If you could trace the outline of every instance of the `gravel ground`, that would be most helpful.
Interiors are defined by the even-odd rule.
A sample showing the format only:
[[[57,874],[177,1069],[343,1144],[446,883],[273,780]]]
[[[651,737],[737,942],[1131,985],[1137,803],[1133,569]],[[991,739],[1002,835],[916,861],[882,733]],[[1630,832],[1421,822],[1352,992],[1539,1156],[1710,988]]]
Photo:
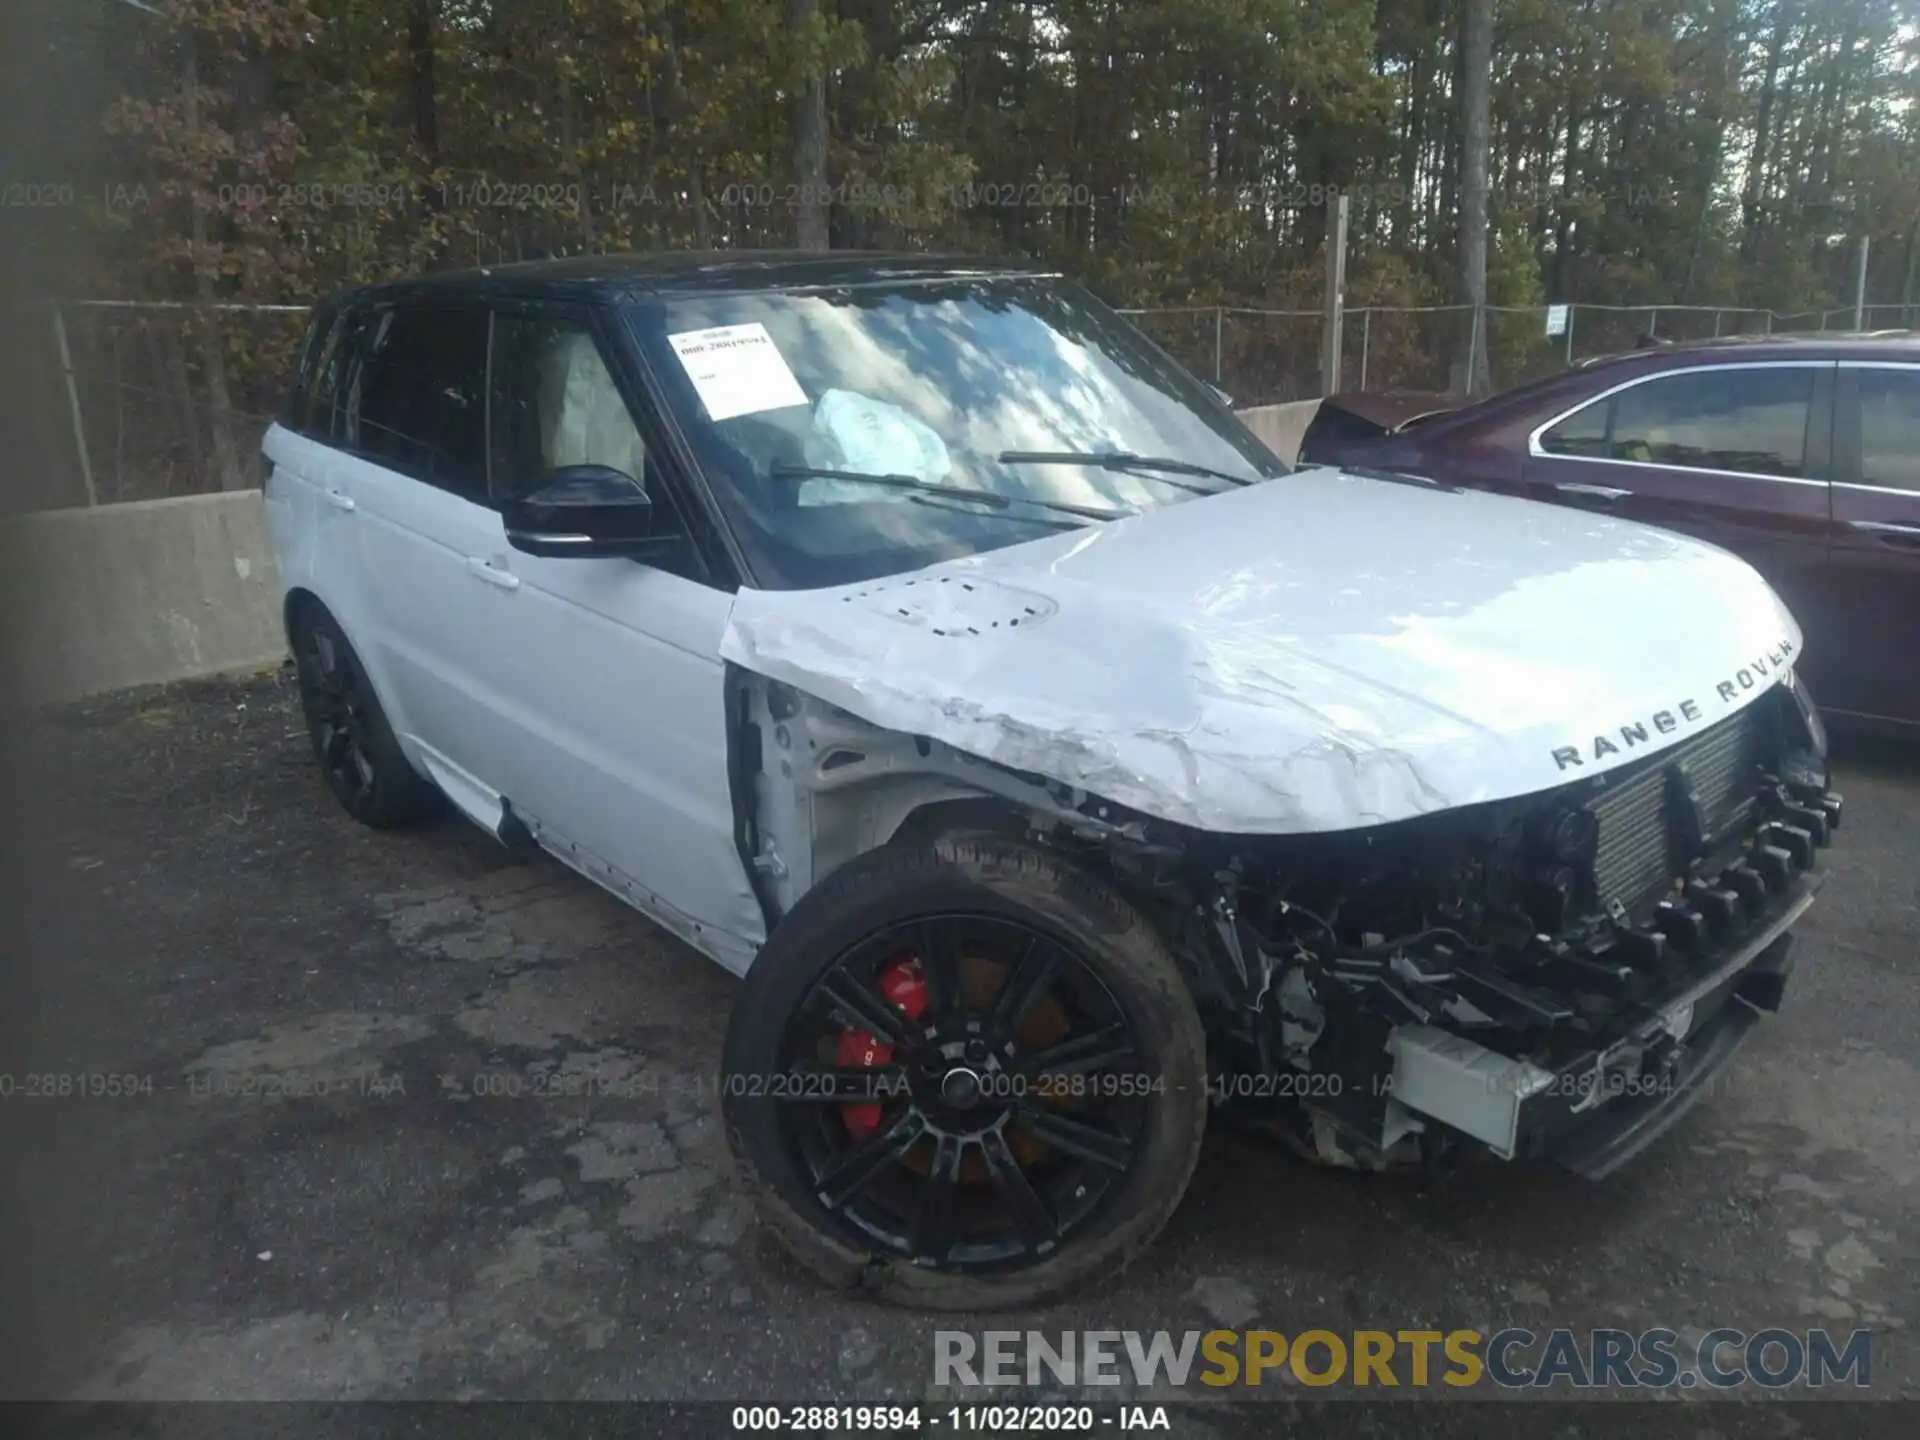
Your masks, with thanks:
[[[933,1319],[824,1294],[762,1243],[724,1153],[711,1087],[734,980],[553,863],[519,861],[462,821],[386,836],[355,827],[329,800],[313,768],[282,677],[131,693],[15,723],[6,863],[14,936],[4,974],[5,1320],[0,1397],[110,1400],[435,1398],[914,1399],[930,1388]],[[1838,767],[1850,806],[1825,895],[1805,927],[1788,1009],[1751,1042],[1718,1093],[1636,1166],[1598,1187],[1546,1168],[1485,1166],[1446,1186],[1312,1170],[1249,1138],[1211,1135],[1187,1201],[1149,1255],[1100,1291],[1030,1315],[970,1318],[965,1329],[1446,1328],[1863,1326],[1874,1332],[1874,1393],[1920,1398],[1920,996],[1920,749],[1856,748]],[[621,1095],[581,1094],[566,1078],[590,1073],[626,1081]],[[60,1084],[132,1093],[58,1094]]]

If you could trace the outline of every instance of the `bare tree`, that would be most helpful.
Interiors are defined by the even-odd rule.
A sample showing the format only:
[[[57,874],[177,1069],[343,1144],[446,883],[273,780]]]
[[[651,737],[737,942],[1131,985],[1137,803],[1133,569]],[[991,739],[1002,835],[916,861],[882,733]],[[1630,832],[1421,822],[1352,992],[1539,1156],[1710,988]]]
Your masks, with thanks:
[[[815,61],[809,56],[796,99],[794,177],[797,192],[795,213],[796,243],[801,250],[826,251],[829,247],[826,147],[826,103],[824,77]],[[818,10],[818,0],[791,0],[792,32],[810,50],[810,43],[804,38]]]
[[[1486,297],[1491,126],[1490,109],[1493,0],[1462,0],[1460,119],[1460,183],[1458,300],[1464,307],[1451,379],[1452,389],[1474,398],[1490,390],[1486,336]]]

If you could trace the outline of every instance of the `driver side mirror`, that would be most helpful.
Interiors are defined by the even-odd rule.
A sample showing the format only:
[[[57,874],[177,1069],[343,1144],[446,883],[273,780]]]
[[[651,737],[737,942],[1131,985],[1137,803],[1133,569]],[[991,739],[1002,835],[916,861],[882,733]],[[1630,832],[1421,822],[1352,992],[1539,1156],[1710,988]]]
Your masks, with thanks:
[[[644,557],[677,537],[655,533],[652,503],[641,483],[623,471],[595,463],[557,467],[525,492],[504,499],[501,508],[508,544],[524,553],[557,558]]]

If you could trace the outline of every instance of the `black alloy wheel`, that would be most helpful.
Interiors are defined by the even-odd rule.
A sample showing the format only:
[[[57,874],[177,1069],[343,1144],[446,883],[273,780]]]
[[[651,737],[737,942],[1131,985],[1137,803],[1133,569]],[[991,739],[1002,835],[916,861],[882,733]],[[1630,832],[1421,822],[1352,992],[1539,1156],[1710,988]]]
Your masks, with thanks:
[[[1190,998],[1157,936],[1116,894],[1046,852],[999,840],[954,840],[911,851],[880,850],[849,864],[806,897],[755,962],[730,1029],[722,1092],[735,1149],[760,1178],[774,1230],[806,1264],[837,1282],[942,1309],[1046,1295],[1120,1264],[1163,1223],[1186,1186],[1204,1123],[1203,1041]],[[803,981],[781,973],[790,939],[812,951]]]
[[[370,757],[366,706],[360,677],[344,646],[338,643],[328,627],[309,627],[301,667],[302,693],[315,752],[330,785],[350,809],[370,791],[375,779],[374,765]]]
[[[1143,1104],[1153,1093],[1127,1018],[1107,988],[1073,949],[1020,922],[989,915],[945,914],[888,926],[838,957],[789,1024],[782,1069],[792,1080],[777,1087],[786,1133],[823,1204],[873,1242],[924,1267],[985,1271],[1044,1257],[1085,1224],[1138,1161]],[[888,1060],[864,1065],[837,1063],[848,1036],[869,1037]],[[906,990],[916,1015],[885,997],[882,986]]]

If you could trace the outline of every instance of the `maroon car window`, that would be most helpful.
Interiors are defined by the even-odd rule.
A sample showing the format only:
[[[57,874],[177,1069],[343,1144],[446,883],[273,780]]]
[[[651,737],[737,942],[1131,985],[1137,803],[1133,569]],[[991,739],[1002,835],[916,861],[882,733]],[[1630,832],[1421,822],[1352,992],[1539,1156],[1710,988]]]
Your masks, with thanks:
[[[1920,493],[1920,369],[1862,369],[1858,373],[1861,427],[1861,470],[1864,483]]]
[[[1711,469],[1766,476],[1796,477],[1802,475],[1814,372],[1810,367],[1765,368],[1732,367],[1667,376],[1628,389],[1614,395],[1607,458],[1687,468]]]
[[[1550,454],[1603,459],[1607,453],[1607,433],[1612,404],[1610,400],[1591,405],[1567,417],[1544,433],[1541,440],[1542,448]]]

